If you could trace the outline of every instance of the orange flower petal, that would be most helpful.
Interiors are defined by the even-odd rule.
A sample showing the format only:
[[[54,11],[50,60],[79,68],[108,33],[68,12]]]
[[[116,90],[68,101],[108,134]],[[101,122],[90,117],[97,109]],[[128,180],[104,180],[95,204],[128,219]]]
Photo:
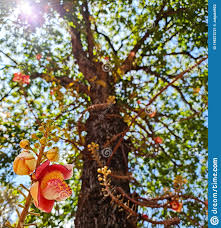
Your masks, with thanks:
[[[31,194],[33,199],[34,199],[34,204],[36,207],[37,208],[45,212],[50,213],[52,209],[54,204],[54,200],[48,200],[43,197],[39,187],[40,182],[36,182],[32,184],[30,191]]]
[[[16,157],[13,163],[13,168],[15,173],[19,175],[28,175],[32,173],[36,167],[36,162],[37,162],[33,155],[27,152],[22,152]]]
[[[44,198],[40,190],[38,192],[38,206],[35,205],[37,208],[47,213],[50,213],[54,205],[54,200],[48,200]]]
[[[35,202],[35,205],[38,206],[38,196],[39,186],[39,182],[38,181],[34,183],[33,183],[30,189],[30,191],[31,195]]]
[[[49,167],[50,161],[46,160],[48,161],[46,161],[39,166],[37,168],[35,172],[35,176],[37,180],[41,178],[45,173],[47,170],[48,165]]]

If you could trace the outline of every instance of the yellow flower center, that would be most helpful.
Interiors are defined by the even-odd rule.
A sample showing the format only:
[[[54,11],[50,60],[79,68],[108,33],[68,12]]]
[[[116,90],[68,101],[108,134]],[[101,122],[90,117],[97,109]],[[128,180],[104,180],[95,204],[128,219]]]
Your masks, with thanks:
[[[40,188],[43,189],[46,187],[48,182],[53,179],[58,179],[62,181],[64,180],[64,178],[63,174],[59,171],[54,171],[47,173],[43,178],[41,182],[41,184]]]

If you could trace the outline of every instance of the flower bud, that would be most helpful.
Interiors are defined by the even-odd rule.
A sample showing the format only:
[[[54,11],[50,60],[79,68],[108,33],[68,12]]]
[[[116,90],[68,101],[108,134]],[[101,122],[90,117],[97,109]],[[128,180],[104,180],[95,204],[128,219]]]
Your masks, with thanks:
[[[37,140],[38,138],[36,134],[35,133],[31,135],[32,139]]]
[[[47,143],[47,139],[44,137],[43,136],[40,140],[40,145],[41,143],[44,147]]]
[[[46,156],[49,161],[54,162],[58,161],[59,159],[59,152],[57,147],[55,147],[51,149],[47,152]]]
[[[97,170],[98,173],[102,173],[101,169],[99,167]]]
[[[54,142],[58,142],[59,141],[59,137],[55,137],[57,136],[53,137],[52,139]]]
[[[41,132],[45,132],[43,131],[45,130],[43,126],[41,126],[37,129]]]
[[[32,173],[35,170],[37,161],[36,161],[35,157],[31,154],[27,152],[22,152],[16,157],[13,163],[13,169],[16,174],[21,175],[28,175]]]
[[[20,141],[20,147],[24,149],[28,147],[30,144],[28,140],[26,139],[24,139]]]
[[[104,179],[102,177],[98,177],[98,181],[102,181]]]
[[[48,142],[47,146],[50,147],[52,146],[52,142]]]

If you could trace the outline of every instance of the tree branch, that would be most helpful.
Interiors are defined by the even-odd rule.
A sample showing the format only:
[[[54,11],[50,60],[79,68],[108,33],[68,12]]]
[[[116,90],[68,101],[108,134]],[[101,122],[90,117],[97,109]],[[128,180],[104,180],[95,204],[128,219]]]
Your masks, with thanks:
[[[148,67],[144,66],[142,67],[133,67],[132,69],[140,70],[144,70],[146,73],[150,73],[150,74],[155,76],[163,80],[164,82],[168,83],[170,82],[159,73],[155,71],[153,71],[152,72],[151,67]],[[187,101],[184,95],[181,90],[178,86],[172,84],[171,86],[179,93],[181,98],[184,102],[185,103],[191,108],[189,109],[195,113],[197,112],[192,106],[192,104]]]
[[[17,65],[18,65],[17,61],[12,58],[7,54],[1,50],[0,51],[2,54],[3,54],[13,62]]]
[[[150,100],[146,106],[147,107],[153,103],[157,98],[159,96],[169,87],[174,84],[177,80],[181,79],[185,74],[189,72],[193,69],[199,65],[209,57],[207,56],[203,58],[191,67],[177,75],[174,80],[173,80],[163,88],[151,99]],[[137,117],[139,117],[142,112],[143,114],[143,110],[141,110],[132,120],[130,124],[127,129],[123,132],[122,136],[114,148],[113,152],[112,153],[107,162],[107,165],[109,165],[112,158],[116,152],[120,145],[123,140],[124,137],[129,130],[131,126],[132,126],[135,121]]]
[[[130,71],[134,61],[136,57],[135,56],[138,51],[141,47],[146,39],[149,37],[150,33],[151,30],[148,29],[144,35],[137,43],[133,48],[127,57],[122,64],[120,68],[122,72],[126,72]],[[156,19],[154,23],[155,27],[157,27],[159,23],[162,18],[167,18],[167,17],[178,13],[182,11],[186,10],[186,8],[181,8],[175,11],[176,10],[171,9],[167,10],[164,12],[163,11],[166,5],[167,1],[164,0],[160,10],[156,17]],[[169,40],[173,38],[178,32],[177,32],[171,36]],[[167,40],[166,42],[168,42]]]
[[[1,96],[0,102],[10,94],[12,90],[18,86],[19,85],[14,85],[16,86],[13,86],[9,92],[2,97]]]
[[[115,55],[117,55],[117,52],[114,47],[112,43],[111,42],[110,38],[106,35],[103,33],[98,31],[97,25],[95,23],[95,31],[99,34],[103,36],[104,36],[105,39],[109,44]]]
[[[136,57],[135,56],[138,51],[141,47],[145,40],[149,37],[150,33],[150,32],[149,28],[144,35],[137,43],[133,48],[129,54],[120,67],[121,71],[126,72],[130,70],[132,66],[132,64]],[[161,8],[160,11],[157,16],[155,22],[154,21],[155,26],[157,26],[162,17],[161,15],[166,4],[166,1],[164,0]]]
[[[89,13],[87,0],[85,0],[81,8],[81,12],[83,16],[86,27],[87,37],[88,47],[88,51],[90,59],[94,58],[93,57],[93,54],[94,40],[91,28],[90,18],[89,20],[90,15]]]
[[[66,87],[67,86],[71,83],[73,83],[72,87],[78,91],[80,93],[84,93],[88,95],[90,95],[90,93],[87,87],[88,86],[86,86],[81,83],[77,82],[70,78],[66,76],[62,76],[60,77],[56,77],[56,80],[58,80],[62,86]],[[37,73],[37,72],[30,75],[30,79],[41,78],[45,79],[47,76],[47,74],[41,73]],[[50,82],[54,81],[48,79],[45,81]]]

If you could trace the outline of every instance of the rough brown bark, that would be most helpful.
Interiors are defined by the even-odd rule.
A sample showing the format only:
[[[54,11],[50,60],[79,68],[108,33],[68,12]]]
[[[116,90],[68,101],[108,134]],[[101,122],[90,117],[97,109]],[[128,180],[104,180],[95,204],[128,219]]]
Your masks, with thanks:
[[[85,149],[83,157],[83,171],[81,179],[82,183],[78,204],[78,208],[75,221],[76,228],[100,228],[104,227],[107,228],[113,227],[117,228],[132,227],[136,227],[135,222],[133,222],[129,219],[127,219],[128,214],[123,211],[120,212],[118,209],[110,205],[110,197],[104,198],[100,185],[97,178],[98,173],[97,172],[98,166],[96,161],[92,160],[89,152]],[[87,145],[93,142],[99,144],[101,148],[106,143],[107,139],[123,131],[127,127],[121,118],[108,118],[108,113],[120,114],[116,105],[110,109],[103,119],[98,116],[102,114],[102,111],[92,111],[86,123],[86,129],[87,133],[86,140]],[[127,160],[129,149],[128,142],[123,141],[121,146],[113,157],[110,166],[111,170],[120,173],[122,175],[126,175],[128,168]],[[127,193],[129,193],[129,181],[112,179],[112,184],[115,186],[120,186]],[[103,161],[107,161],[108,158],[103,158],[100,152],[100,155]],[[116,143],[110,145],[113,149]]]
[[[106,162],[109,158],[102,157],[101,151],[107,140],[124,131],[127,127],[122,118],[116,117],[117,115],[121,116],[117,104],[106,110],[90,110],[90,116],[86,122],[85,128],[87,133],[85,144],[85,149],[83,153],[83,168],[81,178],[82,182],[80,194],[78,200],[78,207],[75,220],[75,228],[109,228],[114,227],[125,228],[136,227],[135,222],[132,222],[131,219],[127,219],[128,214],[124,211],[119,212],[118,208],[111,206],[109,197],[105,198],[101,189],[102,188],[98,180],[97,175],[98,163],[92,159],[91,153],[87,149],[87,145],[93,142],[98,144],[100,148],[99,152],[102,161]],[[80,34],[82,32],[77,29],[80,26],[72,27],[70,28],[72,48],[72,52],[81,72],[82,72],[85,78],[90,84],[90,90],[89,95],[93,104],[105,103],[109,95],[113,95],[114,88],[111,87],[112,81],[110,75],[102,70],[102,62],[93,62],[93,49],[94,43],[92,31],[90,27],[89,13],[88,8],[87,1],[84,1],[81,10],[84,19],[87,36],[86,35],[88,46],[87,51],[83,50]],[[122,175],[126,175],[128,171],[128,155],[130,148],[127,141],[122,141],[121,145],[110,163],[109,167],[113,173],[113,171]],[[126,193],[130,194],[129,185],[128,180],[116,179],[112,179],[113,186],[120,186]],[[107,86],[102,86],[92,80],[96,75],[96,80],[102,80]],[[117,140],[108,146],[113,149]],[[117,114],[110,118],[109,114]]]

